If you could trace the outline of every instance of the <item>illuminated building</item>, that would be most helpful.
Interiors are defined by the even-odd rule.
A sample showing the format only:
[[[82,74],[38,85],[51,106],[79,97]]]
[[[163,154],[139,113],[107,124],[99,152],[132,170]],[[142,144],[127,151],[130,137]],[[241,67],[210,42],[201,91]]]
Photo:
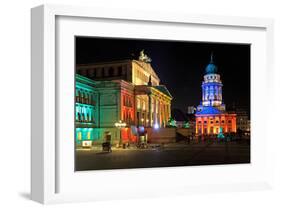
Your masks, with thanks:
[[[223,85],[219,75],[217,71],[218,71],[217,67],[214,63],[213,59],[213,55],[211,55],[210,62],[205,69],[204,79],[202,83],[202,102],[197,108],[195,115],[196,119],[196,134],[201,135],[207,135],[218,134],[221,129],[221,133],[231,133],[236,132],[236,113],[228,113],[225,109],[225,105],[222,101],[222,89]]]
[[[76,92],[75,101],[76,99],[75,107],[76,111],[75,111],[76,143],[80,145],[85,141],[90,141],[95,142],[100,139],[104,139],[106,132],[110,132],[113,138],[117,140],[120,136],[120,132],[114,127],[114,123],[120,120],[121,109],[126,108],[128,113],[133,112],[133,107],[128,107],[128,104],[121,103],[120,96],[121,93],[124,88],[127,90],[127,94],[133,94],[133,88],[131,84],[127,82],[122,80],[110,81],[94,81],[83,76],[76,74]],[[133,140],[134,138],[127,129],[124,129],[122,133],[125,139],[129,137]],[[125,121],[128,121],[128,125],[132,119],[133,120],[132,114],[130,115],[128,114]],[[123,106],[127,105],[126,107]]]
[[[103,134],[109,130],[112,134],[113,138],[120,138],[120,132],[113,126],[118,120],[126,123],[127,127],[122,129],[121,134],[123,139],[134,141],[135,139],[131,132],[130,128],[139,126],[150,127],[165,127],[171,114],[171,104],[172,96],[164,85],[160,85],[160,80],[150,64],[151,59],[145,55],[142,50],[138,60],[123,60],[99,63],[77,65],[76,74],[76,97],[81,99],[76,99],[76,139],[82,138],[82,141],[88,139],[87,136],[92,136],[93,140],[103,138]],[[84,126],[94,133],[80,134]],[[91,97],[91,101],[95,103],[87,104],[86,95]]]
[[[194,114],[196,111],[196,107],[194,106],[188,106],[187,109],[187,114]]]
[[[237,130],[240,129],[240,130],[250,132],[250,122],[247,112],[244,108],[236,108],[237,120]]]
[[[76,76],[76,80],[75,103],[75,122],[76,132],[75,130],[76,138],[76,143],[81,145],[83,141],[91,141],[95,139],[97,137],[93,134],[95,134],[94,129],[97,125],[98,111],[96,111],[97,105],[97,92],[96,92],[94,83],[88,79],[83,78],[77,75]]]

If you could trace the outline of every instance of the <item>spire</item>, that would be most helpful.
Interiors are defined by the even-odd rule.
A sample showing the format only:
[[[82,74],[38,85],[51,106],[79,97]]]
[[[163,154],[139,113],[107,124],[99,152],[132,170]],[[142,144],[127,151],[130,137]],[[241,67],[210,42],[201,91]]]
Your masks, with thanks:
[[[213,52],[211,52],[210,59],[210,63],[214,64],[212,63],[214,63],[213,58]]]
[[[206,66],[205,71],[206,74],[212,74],[217,73],[218,70],[216,65],[214,64],[214,60],[213,56],[214,58],[213,52],[211,52],[210,59],[210,61],[208,65]]]

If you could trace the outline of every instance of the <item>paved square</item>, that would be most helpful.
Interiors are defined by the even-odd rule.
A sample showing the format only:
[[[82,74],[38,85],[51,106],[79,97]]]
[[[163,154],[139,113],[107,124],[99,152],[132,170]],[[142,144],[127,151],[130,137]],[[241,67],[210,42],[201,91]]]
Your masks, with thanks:
[[[228,142],[224,143],[210,142],[211,143],[205,142],[206,143],[188,144],[166,144],[163,148],[159,147],[151,147],[148,149],[139,149],[135,148],[123,149],[113,149],[112,153],[102,152],[101,148],[88,150],[81,150],[83,149],[76,150],[76,156],[75,163],[76,171],[89,170],[114,169],[140,168],[159,167],[181,166],[200,165],[228,164],[243,163],[250,163],[250,145],[246,142]]]

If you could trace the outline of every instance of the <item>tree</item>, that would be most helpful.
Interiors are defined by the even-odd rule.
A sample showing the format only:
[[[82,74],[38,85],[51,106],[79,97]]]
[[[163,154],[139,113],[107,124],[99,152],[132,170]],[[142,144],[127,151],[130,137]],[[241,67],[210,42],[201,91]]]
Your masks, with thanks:
[[[168,126],[171,127],[177,127],[176,120],[172,118],[169,118],[168,122]]]
[[[188,121],[185,121],[183,125],[183,128],[190,128],[190,125]]]

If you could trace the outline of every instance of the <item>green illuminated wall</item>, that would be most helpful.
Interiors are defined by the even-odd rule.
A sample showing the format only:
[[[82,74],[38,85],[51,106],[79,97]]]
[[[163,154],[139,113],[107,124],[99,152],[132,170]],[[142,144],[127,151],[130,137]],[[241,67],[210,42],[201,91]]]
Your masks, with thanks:
[[[95,128],[98,124],[98,113],[97,109],[98,99],[98,95],[94,86],[95,82],[91,80],[81,76],[76,76],[75,107],[75,139],[77,144],[81,144],[82,140],[97,140],[98,138],[97,130]]]

